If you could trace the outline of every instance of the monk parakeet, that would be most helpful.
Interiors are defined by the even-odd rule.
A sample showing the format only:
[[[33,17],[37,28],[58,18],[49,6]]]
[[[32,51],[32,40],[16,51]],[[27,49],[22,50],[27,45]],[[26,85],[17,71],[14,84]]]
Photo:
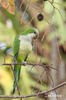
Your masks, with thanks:
[[[14,63],[17,62],[17,63],[22,62],[26,59],[27,55],[33,50],[32,41],[33,38],[38,34],[39,34],[39,31],[35,28],[28,28],[28,29],[21,33],[21,34],[16,36],[14,40],[13,48],[14,58]],[[20,76],[21,65],[14,65],[14,72],[16,79],[17,84],[18,83]],[[15,81],[14,79],[13,88],[13,94],[15,91]]]

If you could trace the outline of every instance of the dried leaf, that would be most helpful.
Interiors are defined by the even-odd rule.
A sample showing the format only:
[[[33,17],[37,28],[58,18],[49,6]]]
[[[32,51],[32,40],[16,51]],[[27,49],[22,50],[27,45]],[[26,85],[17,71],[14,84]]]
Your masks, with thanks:
[[[16,13],[15,12],[15,5],[14,0],[1,0],[1,5],[6,9],[7,9],[8,12],[12,14]]]

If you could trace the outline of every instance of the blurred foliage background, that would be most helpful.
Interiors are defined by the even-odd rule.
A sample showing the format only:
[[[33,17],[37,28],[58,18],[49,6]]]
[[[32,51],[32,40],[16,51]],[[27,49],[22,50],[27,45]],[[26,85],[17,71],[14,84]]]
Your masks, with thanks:
[[[1,64],[6,63],[12,63],[13,61],[13,51],[12,53],[13,42],[16,34],[19,34],[25,30],[29,27],[37,27],[40,33],[39,37],[34,39],[33,42],[34,47],[35,47],[34,51],[29,54],[27,61],[31,63],[39,63],[52,64],[52,67],[56,68],[59,71],[57,72],[51,69],[49,70],[44,67],[38,66],[34,67],[30,66],[25,66],[27,67],[22,66],[21,70],[21,74],[19,84],[19,89],[22,95],[26,95],[36,93],[43,90],[47,90],[57,84],[65,80],[66,80],[66,0],[45,0],[47,1],[41,0],[15,0],[15,14],[13,15],[8,12],[5,8],[1,7],[0,6],[0,94],[10,95],[12,94],[13,84],[13,73],[10,67],[11,66],[2,66]],[[48,100],[47,96],[46,98],[42,95],[38,96],[40,97],[29,98],[24,100],[37,100],[35,99],[42,100]],[[65,93],[66,91],[62,92],[64,93],[60,93],[64,96],[65,99]],[[18,95],[17,90],[15,94],[16,95]],[[4,100],[5,99],[0,99],[0,100]],[[54,85],[52,85],[53,83],[54,81]],[[53,80],[51,78],[52,76]],[[8,100],[10,100],[9,98]]]

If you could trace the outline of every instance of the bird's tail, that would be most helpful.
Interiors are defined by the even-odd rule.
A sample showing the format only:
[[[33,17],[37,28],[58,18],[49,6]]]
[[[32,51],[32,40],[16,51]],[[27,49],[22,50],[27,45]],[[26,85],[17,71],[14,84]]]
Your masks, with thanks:
[[[13,88],[13,92],[12,92],[14,95],[16,86],[17,85],[20,78],[21,65],[14,65],[14,76],[15,80],[14,78]],[[27,54],[24,60],[25,62],[27,60],[28,54]],[[19,60],[18,58],[18,62],[21,62],[20,58]],[[15,59],[14,61],[16,61]]]
[[[14,77],[13,90],[12,94],[13,93],[14,95],[16,86],[17,85],[20,77],[20,73],[21,67],[20,65],[15,65],[14,68]]]

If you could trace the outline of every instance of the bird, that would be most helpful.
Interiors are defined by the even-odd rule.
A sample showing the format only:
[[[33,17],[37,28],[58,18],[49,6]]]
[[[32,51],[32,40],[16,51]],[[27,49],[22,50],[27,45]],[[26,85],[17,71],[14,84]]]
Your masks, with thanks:
[[[34,37],[37,35],[39,35],[39,32],[37,28],[28,28],[28,29],[26,29],[25,31],[20,34],[20,35],[18,35],[15,38],[13,43],[13,54],[14,54],[14,57],[13,57],[14,58],[14,63],[18,62],[17,63],[23,62],[26,61],[27,58],[29,54],[33,49],[32,41]],[[18,84],[20,78],[21,65],[16,65],[16,64],[14,64],[14,75],[15,75],[15,78],[13,83],[13,94],[15,93],[16,83]],[[16,80],[15,80],[16,79]],[[16,82],[15,82],[16,81]]]

